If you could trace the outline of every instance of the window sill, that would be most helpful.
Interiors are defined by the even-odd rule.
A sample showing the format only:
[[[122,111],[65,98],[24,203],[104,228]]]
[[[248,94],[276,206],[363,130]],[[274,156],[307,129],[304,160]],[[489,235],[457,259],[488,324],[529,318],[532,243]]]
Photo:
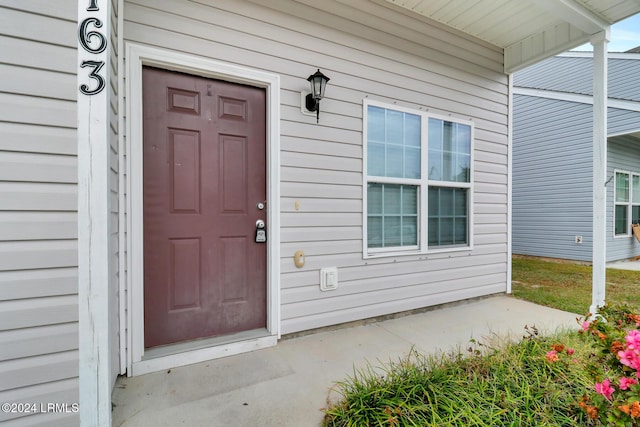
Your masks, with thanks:
[[[371,253],[363,253],[363,259],[374,259],[394,257],[424,256],[446,253],[469,252],[473,249],[472,246],[458,246],[454,247],[437,248],[425,250],[403,251],[375,252]]]

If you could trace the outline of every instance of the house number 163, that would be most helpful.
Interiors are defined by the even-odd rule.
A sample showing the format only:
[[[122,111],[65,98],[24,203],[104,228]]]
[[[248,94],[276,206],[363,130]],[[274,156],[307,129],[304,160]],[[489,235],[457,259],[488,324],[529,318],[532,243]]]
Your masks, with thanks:
[[[85,51],[92,54],[98,54],[104,52],[107,46],[107,40],[104,34],[96,30],[103,27],[102,21],[95,17],[87,17],[79,25],[78,35],[80,44]],[[92,95],[100,93],[105,87],[105,80],[100,73],[105,64],[105,61],[85,60],[81,62],[80,67],[89,69],[88,77],[94,80],[93,89],[87,84],[80,84],[80,92],[86,95]],[[90,0],[89,8],[85,9],[89,12],[95,11],[99,11],[98,0]],[[93,25],[94,31],[88,28]]]

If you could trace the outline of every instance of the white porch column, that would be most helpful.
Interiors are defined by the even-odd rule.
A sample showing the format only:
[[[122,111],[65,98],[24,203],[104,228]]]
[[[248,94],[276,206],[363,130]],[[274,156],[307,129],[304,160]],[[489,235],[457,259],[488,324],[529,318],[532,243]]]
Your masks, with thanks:
[[[112,51],[110,32],[111,0],[78,0],[78,90],[77,94],[78,126],[78,281],[79,307],[79,397],[80,421],[82,426],[111,426],[110,335],[109,311],[110,303],[109,281],[110,261],[110,231],[109,174],[110,144],[109,140],[110,120],[110,64],[109,57]]]
[[[594,49],[593,56],[593,188],[592,259],[593,270],[592,283],[592,303],[589,311],[594,314],[605,304],[606,257],[606,190],[605,186],[607,169],[607,101],[608,97],[607,86],[607,44],[609,40],[609,30],[607,26],[606,30],[595,35],[590,39]]]

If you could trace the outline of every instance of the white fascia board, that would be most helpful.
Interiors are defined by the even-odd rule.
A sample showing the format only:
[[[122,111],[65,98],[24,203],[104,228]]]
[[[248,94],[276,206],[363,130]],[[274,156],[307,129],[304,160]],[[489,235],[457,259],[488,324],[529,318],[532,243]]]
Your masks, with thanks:
[[[640,60],[640,53],[616,52],[607,52],[608,59],[625,60]],[[588,58],[593,58],[593,51],[570,51],[556,55],[559,57]]]
[[[559,100],[593,105],[593,98],[591,95],[587,95],[572,93],[547,90],[518,87],[514,87],[513,92],[514,94],[538,97]],[[607,106],[613,108],[640,112],[640,102],[608,98],[607,102]]]
[[[544,9],[552,15],[561,17],[565,21],[587,33],[592,35],[603,31],[607,31],[611,23],[587,9],[577,2],[573,0],[536,0],[535,4]]]

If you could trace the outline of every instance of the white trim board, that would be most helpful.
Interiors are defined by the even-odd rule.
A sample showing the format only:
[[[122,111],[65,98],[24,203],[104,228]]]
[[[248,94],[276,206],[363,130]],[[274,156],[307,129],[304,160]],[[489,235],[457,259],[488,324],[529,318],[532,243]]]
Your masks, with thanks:
[[[592,304],[590,308],[590,313],[597,313],[598,308],[604,306],[605,302],[606,274],[606,189],[603,184],[607,179],[607,130],[608,76],[607,39],[606,34],[593,36],[591,40],[594,50],[593,73],[593,141],[592,164],[593,177],[592,192],[592,204],[593,208],[592,219]]]
[[[507,205],[507,279],[507,294],[512,294],[512,258],[513,252],[512,248],[513,242],[513,96],[514,92],[513,79],[513,74],[508,74],[508,118],[507,151]]]
[[[622,52],[607,52],[608,59],[636,59],[634,60],[640,59],[640,53]],[[556,55],[562,57],[593,58],[593,51],[570,51]]]
[[[126,322],[121,322],[122,333],[128,328],[127,370],[129,375],[160,370],[252,350],[275,344],[280,336],[280,295],[279,290],[280,260],[280,154],[280,79],[278,75],[183,53],[130,43],[126,43],[127,119],[126,168],[120,168],[121,172],[128,171],[127,188],[127,224],[127,277],[127,311],[129,315]],[[149,65],[171,70],[265,88],[267,100],[266,116],[267,156],[267,225],[269,232],[267,255],[267,336],[248,342],[240,341],[206,349],[199,349],[150,360],[143,360],[144,348],[143,243],[142,162],[142,65]]]
[[[513,92],[514,94],[552,99],[593,105],[593,97],[594,96],[548,90],[526,88],[522,87],[514,87]],[[607,101],[607,106],[613,108],[640,112],[640,102],[616,99],[609,98]]]
[[[112,327],[110,316],[111,312],[110,266],[112,250],[110,213],[111,207],[109,178],[110,170],[109,160],[112,134],[109,128],[111,92],[110,83],[112,70],[108,65],[114,48],[111,42],[111,21],[112,1],[103,1],[99,8],[91,9],[81,2],[77,4],[78,23],[100,22],[90,38],[104,41],[104,50],[87,48],[79,37],[77,42],[77,96],[78,234],[78,387],[80,411],[79,420],[80,425],[97,426],[111,425],[111,406],[109,397],[112,391],[111,372],[112,347],[110,342]],[[90,74],[85,66],[93,64],[103,64]],[[87,85],[94,93],[83,93],[79,89]],[[101,89],[97,84],[101,80],[107,85]]]
[[[127,306],[125,298],[127,281],[126,276],[127,267],[125,255],[127,252],[125,228],[126,218],[124,206],[126,206],[125,193],[126,192],[125,181],[122,176],[123,172],[119,167],[118,200],[118,271],[119,277],[118,284],[120,329],[119,338],[119,345],[120,375],[125,374],[127,369],[127,335],[122,326],[125,322],[127,314],[126,310]],[[124,58],[122,54],[117,56],[118,111],[118,129],[124,129],[125,117],[125,101],[124,94],[125,90],[124,67]],[[124,52],[124,37],[123,33],[124,23],[124,0],[118,0],[117,8],[118,12],[117,21],[117,52]],[[125,165],[125,138],[124,134],[121,130],[118,134],[118,165]]]
[[[132,375],[136,376],[167,369],[167,367],[184,366],[190,364],[198,363],[218,358],[226,357],[257,350],[273,346],[277,344],[277,336],[265,336],[267,337],[254,338],[231,343],[204,348],[199,348],[186,352],[161,356],[153,358],[142,360],[134,364]]]

